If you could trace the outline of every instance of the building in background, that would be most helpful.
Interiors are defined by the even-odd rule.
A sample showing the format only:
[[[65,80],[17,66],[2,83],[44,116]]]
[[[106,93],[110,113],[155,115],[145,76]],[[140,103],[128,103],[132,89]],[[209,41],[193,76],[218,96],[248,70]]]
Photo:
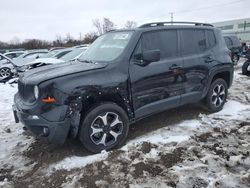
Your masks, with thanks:
[[[214,26],[221,29],[224,36],[232,35],[236,35],[242,42],[250,42],[250,18],[245,18],[247,19],[242,19],[226,21],[221,22],[213,23]]]

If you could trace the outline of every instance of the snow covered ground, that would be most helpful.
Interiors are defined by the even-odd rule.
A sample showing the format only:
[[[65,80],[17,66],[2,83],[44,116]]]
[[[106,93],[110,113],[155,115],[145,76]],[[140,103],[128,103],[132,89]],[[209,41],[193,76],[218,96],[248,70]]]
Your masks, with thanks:
[[[228,100],[223,110],[214,114],[209,114],[198,105],[190,105],[167,111],[141,121],[131,126],[127,144],[118,150],[92,155],[83,149],[78,141],[68,140],[64,146],[57,148],[53,148],[45,141],[23,132],[21,124],[15,124],[12,115],[12,106],[13,96],[17,89],[16,85],[0,84],[0,187],[92,187],[129,187],[133,188],[142,187],[151,187],[210,188],[216,187],[229,188],[244,188],[250,187],[250,92],[250,78],[240,74],[239,67],[236,67],[234,86],[230,89]]]

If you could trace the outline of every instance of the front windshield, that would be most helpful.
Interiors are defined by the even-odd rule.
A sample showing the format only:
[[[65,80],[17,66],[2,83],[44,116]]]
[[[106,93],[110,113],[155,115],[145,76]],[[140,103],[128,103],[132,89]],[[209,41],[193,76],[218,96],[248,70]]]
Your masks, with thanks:
[[[79,48],[80,49],[75,49],[72,51],[68,53],[60,58],[58,58],[64,61],[68,61],[72,60],[78,56],[86,50],[87,49],[83,49]]]
[[[120,56],[126,47],[133,33],[132,31],[128,31],[124,32],[118,32],[108,33],[99,37],[86,51],[79,59],[79,61],[84,61],[88,60],[95,61],[105,61],[103,62],[111,61],[115,59]]]

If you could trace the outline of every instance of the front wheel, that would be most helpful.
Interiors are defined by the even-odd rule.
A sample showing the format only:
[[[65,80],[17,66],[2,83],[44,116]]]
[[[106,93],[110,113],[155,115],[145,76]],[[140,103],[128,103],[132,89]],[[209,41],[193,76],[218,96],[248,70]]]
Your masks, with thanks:
[[[94,153],[98,153],[104,150],[110,150],[119,147],[123,145],[126,139],[128,133],[129,127],[129,123],[128,118],[126,112],[122,108],[117,105],[113,103],[103,103],[93,108],[88,112],[86,116],[82,122],[81,127],[79,134],[79,138],[84,147],[88,150]]]
[[[249,66],[250,66],[250,62],[248,61],[247,61],[243,64],[242,69],[242,74],[245,75],[250,75]]]
[[[11,71],[11,69],[6,67],[2,68],[0,70],[0,77],[3,78],[10,78],[12,74]]]
[[[207,95],[205,99],[205,102],[206,106],[210,112],[216,112],[221,111],[226,101],[227,96],[228,92],[228,88],[227,84],[224,79],[219,79],[221,78],[214,80],[211,85]]]

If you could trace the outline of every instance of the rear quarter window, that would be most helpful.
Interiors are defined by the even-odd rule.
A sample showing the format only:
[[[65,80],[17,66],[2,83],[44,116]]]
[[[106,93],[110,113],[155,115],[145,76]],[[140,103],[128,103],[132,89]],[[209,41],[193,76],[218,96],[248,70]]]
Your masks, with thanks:
[[[208,44],[209,48],[211,48],[215,46],[216,44],[216,40],[215,36],[214,31],[210,30],[207,30]]]

